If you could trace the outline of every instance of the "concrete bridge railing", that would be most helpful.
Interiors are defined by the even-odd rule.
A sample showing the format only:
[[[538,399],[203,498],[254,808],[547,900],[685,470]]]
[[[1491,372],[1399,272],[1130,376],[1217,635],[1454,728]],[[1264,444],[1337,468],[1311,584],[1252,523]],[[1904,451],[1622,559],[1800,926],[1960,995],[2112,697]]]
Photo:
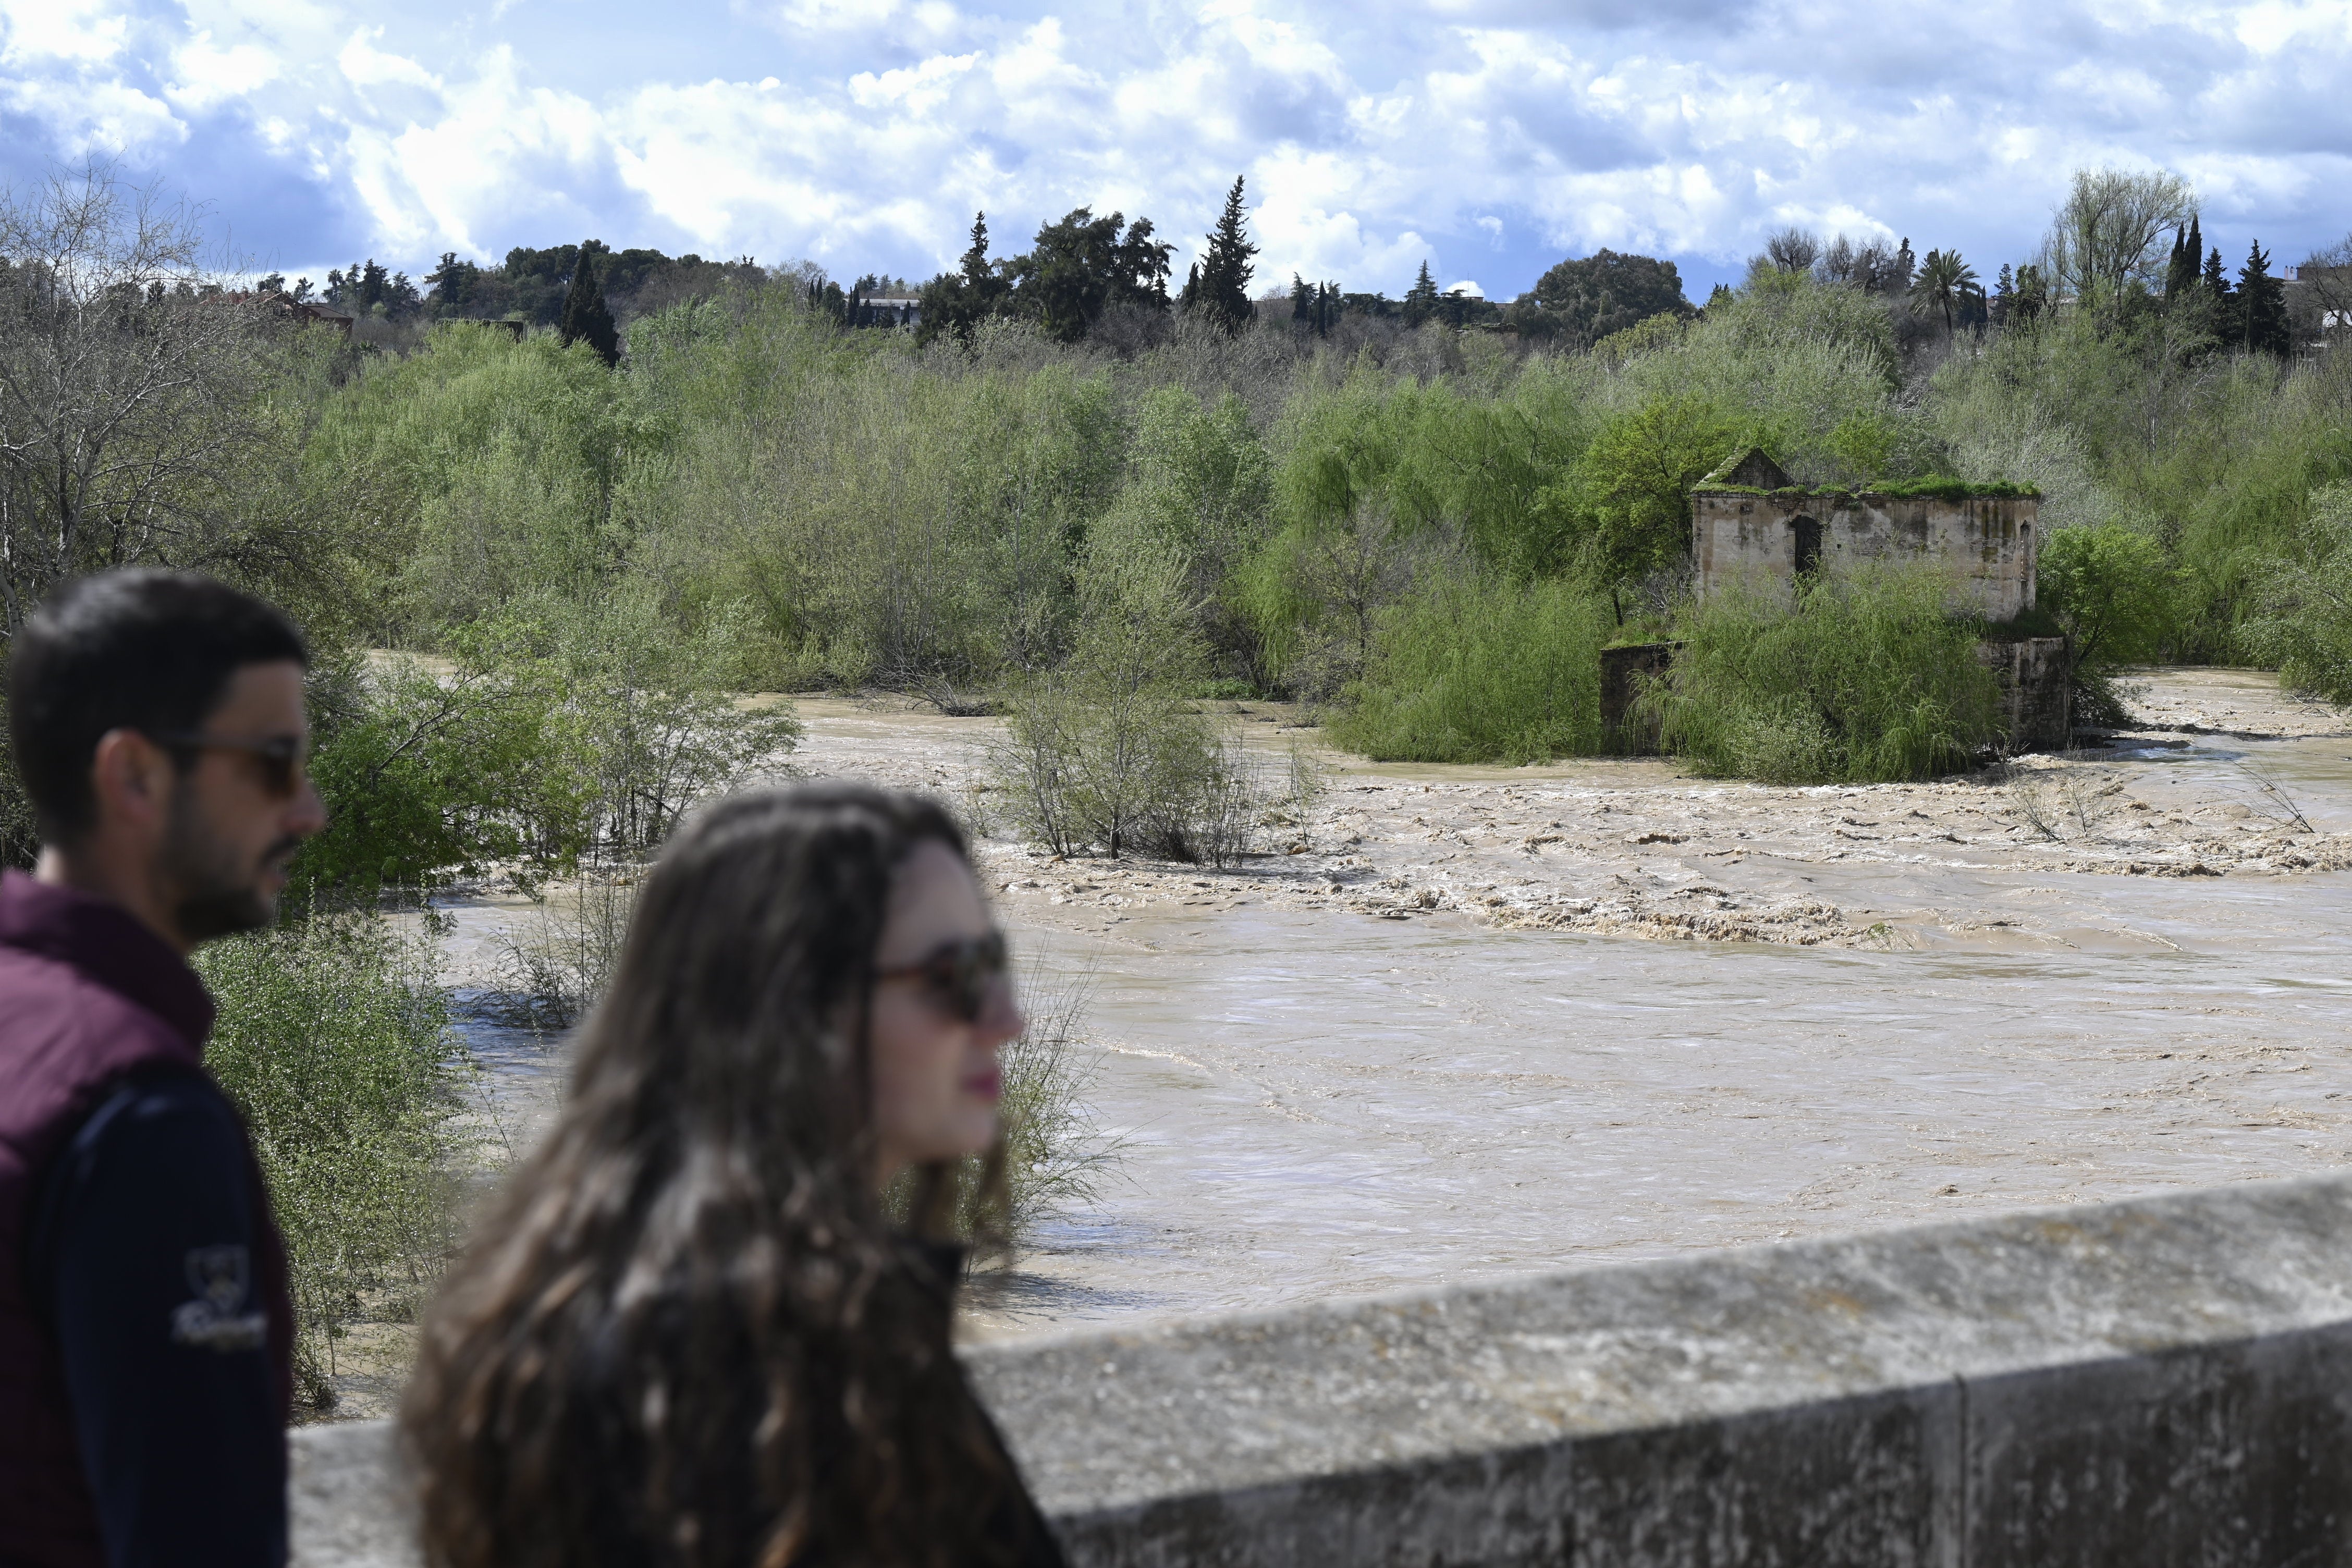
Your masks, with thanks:
[[[967,1360],[1077,1563],[1136,1568],[1302,1564],[1391,1568],[1837,1565],[2312,1564],[2352,1563],[2352,1177],[2262,1184],[1123,1331],[1069,1333],[973,1350]],[[306,1568],[413,1563],[384,1426],[370,1423],[297,1434],[296,1561]]]

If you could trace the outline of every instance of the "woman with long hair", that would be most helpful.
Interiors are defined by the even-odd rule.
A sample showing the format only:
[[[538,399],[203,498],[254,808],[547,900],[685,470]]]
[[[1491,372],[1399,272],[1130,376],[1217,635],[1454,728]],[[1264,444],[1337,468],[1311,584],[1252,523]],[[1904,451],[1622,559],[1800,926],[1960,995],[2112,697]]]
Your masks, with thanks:
[[[962,1564],[1060,1564],[1061,1555],[950,1350],[950,1290],[961,1254],[937,1242],[956,1210],[960,1163],[985,1152],[980,1207],[1002,1194],[998,1049],[1024,1026],[1006,977],[1004,951],[952,818],[921,798],[850,784],[821,784],[730,797],[683,826],[644,886],[610,989],[581,1030],[571,1092],[551,1135],[513,1177],[457,1264],[426,1322],[402,1425],[421,1491],[423,1545],[434,1568],[962,1568]],[[911,1232],[893,1228],[887,1193],[911,1172]]]

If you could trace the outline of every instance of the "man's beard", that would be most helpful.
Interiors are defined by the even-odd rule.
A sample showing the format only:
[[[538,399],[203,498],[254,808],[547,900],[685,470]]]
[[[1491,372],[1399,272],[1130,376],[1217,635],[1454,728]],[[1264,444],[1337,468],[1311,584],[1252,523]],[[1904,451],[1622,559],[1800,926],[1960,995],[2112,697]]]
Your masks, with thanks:
[[[257,888],[262,869],[299,846],[299,838],[288,837],[272,844],[255,865],[238,866],[234,851],[209,834],[197,819],[184,795],[173,805],[170,835],[164,847],[163,868],[175,894],[173,915],[183,939],[193,945],[230,934],[268,927],[275,919],[275,900]]]

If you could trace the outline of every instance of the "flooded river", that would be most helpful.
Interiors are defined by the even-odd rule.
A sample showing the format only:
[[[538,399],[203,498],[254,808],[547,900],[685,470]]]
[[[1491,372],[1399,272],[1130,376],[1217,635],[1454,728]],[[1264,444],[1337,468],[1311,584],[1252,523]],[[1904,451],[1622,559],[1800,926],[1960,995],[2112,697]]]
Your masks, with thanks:
[[[1055,862],[1001,839],[987,846],[987,869],[1025,956],[1046,981],[1086,980],[1097,1135],[1119,1149],[1098,1200],[1054,1220],[974,1304],[976,1333],[1239,1307],[2321,1170],[2352,1154],[2352,746],[2339,715],[2280,700],[2265,677],[2197,671],[2156,679],[2141,700],[2151,726],[2108,752],[1997,780],[1859,790],[1774,791],[1680,778],[1654,761],[1514,770],[1368,767],[1328,757],[1326,791],[1286,850],[1243,873]],[[969,795],[988,722],[813,701],[798,767]],[[506,1117],[525,1142],[551,1103],[562,1066],[525,1032],[476,1026]],[[481,949],[510,908],[461,904],[456,947]],[[1267,749],[1302,739],[1245,709]]]

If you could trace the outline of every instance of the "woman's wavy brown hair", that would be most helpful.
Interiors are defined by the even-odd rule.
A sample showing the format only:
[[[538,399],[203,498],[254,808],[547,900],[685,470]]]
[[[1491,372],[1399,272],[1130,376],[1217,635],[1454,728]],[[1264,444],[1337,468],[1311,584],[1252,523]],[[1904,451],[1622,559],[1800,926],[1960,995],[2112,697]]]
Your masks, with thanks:
[[[424,1547],[435,1568],[856,1565],[915,1568],[974,1561],[1014,1480],[950,1352],[948,1300],[893,1234],[874,1181],[866,1035],[873,970],[896,869],[917,843],[936,839],[969,858],[961,833],[943,810],[918,797],[841,784],[728,798],[684,826],[644,886],[609,993],[581,1030],[571,1093],[547,1141],[515,1174],[457,1264],[426,1322],[402,1424],[421,1490]],[[948,1171],[928,1170],[918,1184],[917,1215],[934,1224],[955,1205]]]

